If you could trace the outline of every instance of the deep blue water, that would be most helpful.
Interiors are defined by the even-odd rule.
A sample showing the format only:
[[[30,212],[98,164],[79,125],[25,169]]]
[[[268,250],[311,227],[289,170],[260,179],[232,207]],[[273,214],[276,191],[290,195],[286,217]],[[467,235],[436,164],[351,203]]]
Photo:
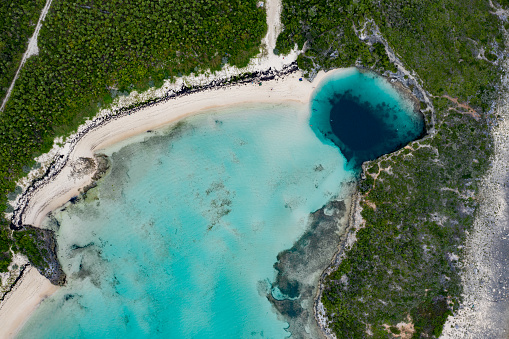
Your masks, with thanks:
[[[324,136],[332,141],[340,148],[343,155],[355,166],[359,166],[362,162],[375,159],[384,154],[392,152],[423,135],[425,128],[423,118],[415,109],[415,103],[407,98],[406,94],[397,90],[385,79],[369,72],[361,72],[355,69],[349,69],[332,76],[320,86],[313,99],[312,106],[313,115],[311,119],[315,133],[320,137]]]
[[[328,77],[316,92],[310,121],[309,108],[289,104],[246,106],[220,110],[189,118],[181,123],[147,135],[144,140],[106,150],[112,165],[111,169],[87,195],[57,211],[45,224],[57,232],[58,256],[68,277],[68,284],[43,302],[19,334],[20,338],[282,338],[289,336],[287,320],[276,312],[267,299],[268,292],[278,298],[278,289],[270,290],[277,274],[273,266],[280,252],[292,247],[306,231],[311,213],[345,194],[344,184],[355,179],[358,169],[351,160],[373,154],[411,140],[406,138],[421,133],[411,129],[419,126],[409,103],[382,79],[351,69]],[[342,128],[336,120],[346,119],[348,128]],[[345,142],[332,135],[331,130],[339,134]]]

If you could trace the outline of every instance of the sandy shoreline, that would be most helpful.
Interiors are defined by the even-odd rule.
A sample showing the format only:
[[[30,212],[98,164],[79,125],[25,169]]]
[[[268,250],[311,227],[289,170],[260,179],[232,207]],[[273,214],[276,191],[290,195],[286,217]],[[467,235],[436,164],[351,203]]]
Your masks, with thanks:
[[[323,71],[314,82],[300,81],[295,63],[298,53],[297,49],[286,56],[275,56],[273,51],[281,26],[280,18],[281,0],[266,0],[266,4],[268,32],[262,42],[262,51],[259,57],[253,59],[244,70],[228,66],[214,74],[204,74],[192,75],[178,79],[176,83],[167,82],[162,88],[148,91],[140,94],[135,93],[125,98],[119,98],[115,108],[100,113],[93,119],[80,126],[75,134],[69,137],[61,147],[56,141],[64,143],[60,137],[55,140],[55,145],[51,151],[35,160],[43,162],[43,168],[31,172],[17,184],[23,188],[24,194],[11,203],[16,207],[12,216],[13,226],[21,227],[25,224],[39,227],[47,214],[61,206],[79,193],[80,189],[91,183],[96,168],[80,172],[81,158],[94,158],[94,153],[104,148],[154,129],[160,128],[194,114],[198,114],[211,109],[253,103],[263,103],[276,104],[291,102],[305,105],[309,103],[312,93],[317,84],[324,75]],[[59,288],[53,285],[34,268],[27,266],[21,278],[16,280],[0,305],[0,339],[14,337],[43,299],[56,292]],[[247,73],[251,74],[248,78],[229,84],[230,79]],[[126,108],[134,103],[136,107],[132,109]],[[143,104],[139,103],[145,100],[150,100]]]
[[[14,286],[13,291],[6,295],[5,299],[0,305],[0,339],[9,338],[14,337],[32,313],[43,300],[58,290],[58,287],[54,285],[47,279],[40,274],[35,268],[28,266],[25,270],[19,282]]]
[[[241,105],[262,103],[269,104],[279,104],[287,102],[309,105],[312,94],[318,83],[325,77],[325,73],[321,71],[313,83],[302,81],[296,71],[278,78],[261,82],[257,80],[238,85],[213,88],[188,95],[184,95],[126,114],[120,118],[105,121],[87,131],[76,143],[70,152],[67,160],[60,171],[27,197],[27,203],[20,216],[20,223],[39,227],[48,213],[63,205],[73,197],[80,194],[80,189],[92,183],[93,171],[85,175],[78,175],[74,173],[80,158],[93,158],[95,154],[105,148],[146,132],[150,130],[158,129],[187,117],[214,109]]]

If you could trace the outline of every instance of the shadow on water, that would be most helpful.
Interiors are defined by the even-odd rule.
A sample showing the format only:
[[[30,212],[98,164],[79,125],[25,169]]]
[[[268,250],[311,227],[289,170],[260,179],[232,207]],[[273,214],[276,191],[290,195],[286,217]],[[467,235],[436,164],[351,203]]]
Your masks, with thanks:
[[[316,135],[325,143],[331,142],[338,147],[347,160],[350,168],[358,172],[363,162],[376,159],[382,155],[396,151],[412,141],[421,138],[426,134],[424,118],[411,94],[395,88],[386,79],[369,72],[360,72],[356,70],[350,70],[339,76],[328,78],[318,89],[313,98],[310,124]],[[280,252],[274,265],[277,272],[276,279],[267,295],[268,299],[289,324],[289,330],[292,338],[317,338],[321,336],[313,315],[313,305],[319,276],[329,264],[340,242],[340,237],[347,227],[349,208],[349,203],[341,201],[331,201],[319,210],[311,214],[308,230],[290,249]]]

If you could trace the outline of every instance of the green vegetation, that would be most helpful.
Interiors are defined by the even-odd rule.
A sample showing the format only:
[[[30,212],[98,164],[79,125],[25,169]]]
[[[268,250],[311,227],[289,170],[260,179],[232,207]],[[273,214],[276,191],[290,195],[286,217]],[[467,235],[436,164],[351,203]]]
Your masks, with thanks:
[[[449,94],[475,106],[487,109],[492,100],[493,86],[498,80],[498,73],[493,71],[493,64],[477,57],[483,46],[486,50],[485,55],[488,60],[494,61],[496,56],[493,52],[503,47],[503,37],[499,29],[500,21],[493,14],[488,1],[435,0],[431,1],[409,0],[311,0],[307,1],[293,0],[284,0],[282,14],[283,32],[278,36],[277,49],[286,54],[296,43],[300,49],[306,46],[306,52],[299,57],[299,67],[311,73],[316,70],[351,66],[358,62],[366,67],[378,70],[396,70],[389,61],[380,43],[374,43],[371,47],[359,40],[355,32],[361,30],[365,26],[368,34],[371,25],[367,20],[373,19],[380,29],[383,36],[402,59],[409,69],[417,71],[427,90],[435,95]]]
[[[21,62],[22,56],[28,45],[28,40],[34,32],[40,13],[45,3],[45,0],[10,0],[0,2],[0,41],[0,103],[4,97],[13,79],[20,62]]]
[[[41,270],[48,268],[48,264],[50,261],[46,243],[44,239],[45,235],[44,233],[32,228],[20,231],[13,232],[9,230],[7,221],[3,219],[0,219],[0,272],[7,272],[12,259],[12,252],[21,253],[27,256],[31,263],[37,268]]]
[[[461,287],[458,269],[450,253],[461,255],[461,246],[472,223],[476,207],[477,179],[487,170],[492,149],[487,112],[494,97],[499,75],[496,64],[504,46],[499,22],[487,0],[283,0],[282,21],[284,30],[278,38],[276,53],[286,53],[296,44],[306,52],[297,58],[299,66],[310,76],[321,69],[360,65],[381,72],[396,71],[379,40],[372,36],[361,42],[358,36],[361,29],[368,35],[372,34],[375,22],[390,47],[408,69],[416,72],[433,99],[436,115],[436,135],[411,144],[412,149],[405,149],[367,164],[366,178],[358,183],[365,226],[357,234],[358,241],[345,254],[345,258],[335,272],[328,277],[322,300],[338,337],[364,338],[368,332],[379,338],[398,335],[397,323],[411,321],[416,329],[415,337],[439,337],[447,316],[461,303]],[[39,54],[27,61],[5,110],[0,116],[0,210],[6,210],[7,194],[18,194],[14,182],[36,164],[32,159],[50,148],[55,136],[69,133],[100,107],[110,104],[115,96],[160,85],[166,79],[210,68],[216,70],[226,63],[242,66],[258,52],[260,41],[266,29],[264,9],[256,8],[256,1],[203,0],[191,3],[174,1],[142,2],[114,0],[80,4],[62,0],[54,2],[39,36]],[[0,220],[0,272],[9,266],[12,250],[26,254],[37,267],[45,268],[47,255],[41,235],[32,229],[10,233],[7,220]],[[4,52],[8,51],[15,64],[21,49],[8,47],[4,35],[0,39],[0,82],[12,72],[13,64],[4,63]],[[16,34],[6,34],[10,38],[31,35],[29,22],[43,3],[38,0],[28,7]],[[476,109],[480,116],[468,115],[443,95],[456,98]],[[11,29],[13,20],[0,22]],[[507,0],[498,0],[500,4],[507,6]]]
[[[476,192],[476,181],[472,179],[480,177],[488,167],[491,143],[486,121],[477,121],[470,116],[457,113],[448,113],[448,100],[435,100],[440,125],[439,132],[435,137],[409,144],[414,150],[407,152],[401,151],[381,160],[369,164],[367,178],[359,183],[359,189],[364,195],[361,204],[363,209],[361,213],[366,224],[357,234],[357,242],[346,254],[346,258],[327,281],[328,288],[322,300],[334,322],[334,330],[342,337],[362,337],[368,323],[376,337],[387,337],[382,324],[394,325],[406,319],[410,315],[417,331],[416,337],[440,333],[443,324],[453,305],[446,302],[459,303],[461,292],[459,272],[448,253],[461,254],[459,247],[465,239],[465,231],[470,228],[477,203],[471,196]],[[371,174],[370,168],[379,166],[384,169],[390,168],[390,172],[382,170],[379,175]]]
[[[509,0],[494,0],[493,3],[497,5],[501,6],[506,9],[509,8]]]
[[[377,69],[381,68],[395,70],[380,44],[376,44],[370,48],[367,44],[360,41],[355,31],[362,27],[363,14],[366,10],[366,1],[340,0],[335,1],[319,0],[306,1],[294,0],[283,0],[282,19],[284,30],[278,37],[276,49],[281,53],[288,53],[296,44],[300,50],[304,47],[306,52],[298,57],[298,64],[301,69],[312,74],[314,70],[347,67],[354,65],[357,60],[362,61],[364,65]]]
[[[110,104],[115,96],[127,94],[132,90],[144,90],[151,86],[160,86],[165,79],[210,69],[217,70],[225,63],[238,66],[246,65],[249,59],[259,52],[261,40],[266,31],[265,10],[256,6],[257,1],[203,0],[193,2],[169,0],[153,1],[101,1],[77,3],[69,0],[54,1],[38,37],[39,54],[27,60],[5,109],[0,115],[0,212],[8,209],[6,196],[15,192],[15,181],[36,165],[32,158],[49,150],[55,137],[73,131],[87,117],[94,115],[98,108]],[[16,249],[30,256],[32,260],[38,261],[31,237],[18,237],[15,231]],[[10,257],[1,257],[6,263]],[[0,13],[10,13],[7,8]]]
[[[48,253],[44,246],[44,241],[40,238],[40,234],[36,230],[32,229],[18,231],[13,233],[13,237],[15,241],[13,251],[21,253],[27,256],[27,257],[34,266],[38,268],[44,268],[48,266],[47,262],[45,261],[45,257],[47,257]]]
[[[11,261],[12,257],[10,250],[12,243],[9,232],[6,225],[1,225],[0,232],[0,272],[7,272],[8,267]]]
[[[357,232],[357,242],[347,251],[338,269],[327,278],[322,299],[331,323],[331,328],[339,338],[365,338],[370,332],[375,339],[397,336],[395,325],[400,322],[412,322],[415,328],[414,337],[438,337],[448,316],[461,301],[462,288],[458,270],[451,254],[462,255],[461,246],[473,221],[478,202],[474,198],[477,191],[477,179],[484,174],[489,165],[492,143],[486,111],[493,101],[501,72],[495,63],[504,48],[500,22],[487,1],[443,0],[424,1],[412,0],[337,0],[312,0],[308,1],[284,0],[282,21],[285,29],[278,39],[278,49],[285,53],[295,44],[308,49],[299,59],[299,65],[313,75],[317,70],[359,64],[375,70],[393,70],[377,39],[367,37],[368,44],[360,40],[355,32],[366,26],[365,33],[372,34],[374,21],[391,48],[400,58],[407,69],[416,71],[426,90],[435,96],[433,102],[436,112],[436,135],[410,144],[413,149],[405,149],[367,164],[364,174],[366,178],[358,183],[365,226]],[[477,110],[479,117],[467,114],[444,95],[456,98]]]
[[[493,99],[493,85],[498,83],[499,73],[494,70],[493,64],[477,57],[480,53],[482,46],[487,52],[500,51],[504,48],[503,35],[499,28],[502,23],[493,13],[488,1],[437,0],[426,2],[415,0],[401,0],[395,1],[385,0],[380,2],[377,11],[371,11],[384,36],[411,69],[415,70],[423,81],[426,89],[434,95],[446,94],[459,98],[461,102],[467,101],[473,106],[487,110]]]

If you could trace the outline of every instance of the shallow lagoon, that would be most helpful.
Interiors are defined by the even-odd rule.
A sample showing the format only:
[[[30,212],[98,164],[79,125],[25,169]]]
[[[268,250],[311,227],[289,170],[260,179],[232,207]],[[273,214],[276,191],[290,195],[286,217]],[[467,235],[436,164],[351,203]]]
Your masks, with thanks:
[[[112,163],[111,171],[91,190],[75,204],[69,204],[47,221],[47,225],[57,230],[58,254],[68,278],[68,284],[43,303],[20,332],[20,338],[113,337],[209,338],[213,337],[236,338],[252,337],[275,338],[287,337],[288,322],[269,303],[267,295],[277,276],[273,266],[279,253],[292,247],[307,230],[310,214],[334,199],[341,199],[349,192],[344,189],[355,177],[358,170],[354,162],[348,162],[336,145],[338,141],[321,128],[330,117],[328,112],[316,108],[316,102],[323,102],[327,90],[337,93],[329,87],[321,87],[315,96],[311,121],[307,108],[288,104],[276,106],[259,105],[231,108],[192,117],[165,130],[147,133],[146,140],[106,150]],[[359,76],[365,87],[379,78],[364,75],[353,69],[327,79],[341,85],[341,76],[352,86],[357,85],[352,77]],[[376,99],[389,90],[393,100],[402,100],[390,86],[376,92]],[[397,111],[411,117],[411,109]]]
[[[345,169],[345,160],[334,146],[321,144],[307,125],[307,112],[285,105],[275,107],[260,106],[237,108],[231,112],[210,113],[188,119],[174,129],[148,139],[144,142],[127,146],[112,155],[112,170],[95,189],[90,191],[86,200],[70,206],[55,216],[60,225],[58,232],[59,256],[70,283],[44,304],[26,327],[22,337],[29,337],[31,333],[43,333],[39,337],[83,336],[88,337],[168,337],[173,338],[248,337],[282,338],[288,334],[284,329],[288,325],[278,318],[264,294],[262,281],[272,280],[275,276],[273,266],[278,252],[291,246],[305,229],[309,212],[316,210],[341,191],[341,182],[351,179],[351,173]]]

